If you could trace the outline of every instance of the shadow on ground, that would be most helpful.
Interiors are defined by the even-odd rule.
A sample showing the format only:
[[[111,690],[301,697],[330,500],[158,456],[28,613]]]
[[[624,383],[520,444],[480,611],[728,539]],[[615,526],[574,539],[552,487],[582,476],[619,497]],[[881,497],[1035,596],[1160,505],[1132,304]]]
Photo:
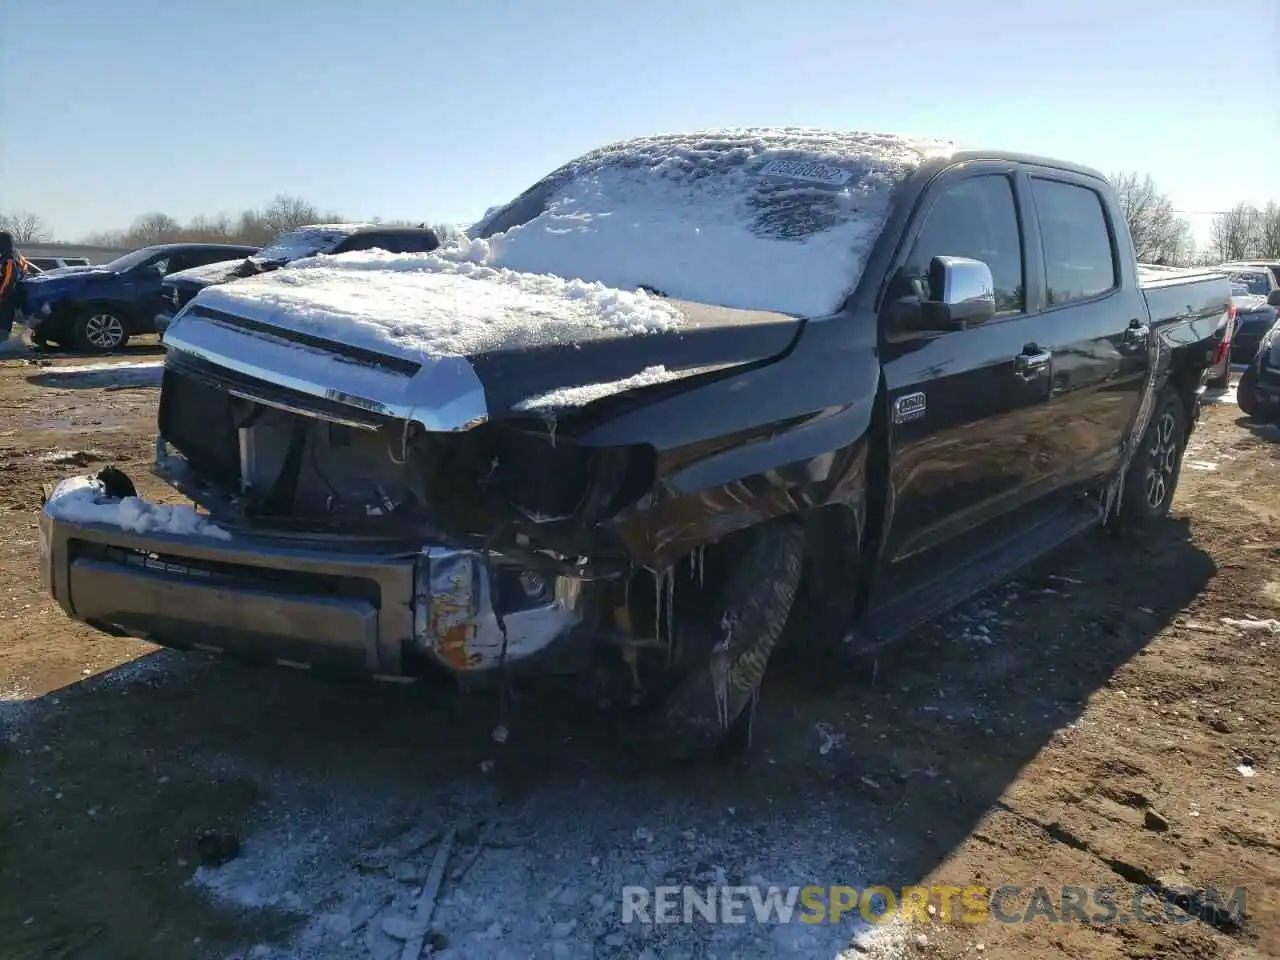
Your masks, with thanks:
[[[683,955],[714,936],[709,926],[621,927],[610,912],[622,883],[884,884],[893,887],[919,882],[943,862],[1044,745],[1078,720],[1089,697],[1198,594],[1215,569],[1191,540],[1186,522],[1171,521],[1152,534],[1119,541],[1099,533],[1068,547],[957,616],[924,629],[855,671],[836,695],[818,696],[791,669],[767,683],[750,756],[726,763],[660,771],[636,764],[617,746],[627,732],[590,706],[532,695],[517,700],[506,744],[493,742],[498,706],[491,698],[448,697],[387,686],[323,682],[287,671],[243,668],[165,651],[20,708],[8,704],[11,733],[0,763],[0,930],[19,931],[8,956],[155,957],[222,955],[233,946],[299,936],[298,956],[363,956],[386,939],[363,909],[384,911],[410,900],[425,868],[419,860],[409,884],[362,864],[368,851],[417,827],[463,824],[479,854],[463,877],[447,876],[467,904],[436,916],[461,956],[488,956],[484,929],[501,920],[503,945],[536,950],[551,939],[546,917],[571,925],[562,942],[605,956],[634,956],[643,944],[659,955]],[[748,924],[713,931],[724,955],[833,957],[859,927],[779,931]],[[225,831],[245,845],[232,863],[196,873],[201,830]]]
[[[103,353],[92,353],[59,347],[42,347],[32,344],[28,357],[34,359],[59,359],[66,358],[89,359],[103,359],[115,357],[123,357],[140,358],[150,356],[163,356],[165,349],[158,337],[144,335],[143,340],[134,339],[123,347],[116,350]]]
[[[1249,431],[1257,438],[1275,442],[1280,440],[1280,422],[1269,422],[1242,415],[1235,421],[1236,425]]]

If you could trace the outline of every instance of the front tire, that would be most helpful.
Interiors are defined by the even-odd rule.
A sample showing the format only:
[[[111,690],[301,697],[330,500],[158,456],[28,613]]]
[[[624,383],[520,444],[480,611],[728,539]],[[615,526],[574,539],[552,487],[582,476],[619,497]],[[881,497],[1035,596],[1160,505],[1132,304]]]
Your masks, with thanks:
[[[671,762],[708,754],[721,745],[743,747],[749,735],[751,718],[768,659],[783,632],[797,595],[803,563],[805,539],[803,527],[789,520],[775,520],[756,528],[712,604],[710,622],[693,626],[687,633],[710,642],[692,644],[690,670],[658,708],[646,736],[653,755]]]
[[[1170,388],[1162,392],[1138,449],[1129,465],[1121,495],[1119,518],[1121,527],[1144,527],[1164,519],[1169,513],[1178,482],[1187,436],[1187,413],[1181,397]]]
[[[73,330],[73,338],[78,348],[90,353],[104,353],[122,348],[127,342],[129,337],[124,321],[118,314],[103,308],[90,308],[76,318]]]

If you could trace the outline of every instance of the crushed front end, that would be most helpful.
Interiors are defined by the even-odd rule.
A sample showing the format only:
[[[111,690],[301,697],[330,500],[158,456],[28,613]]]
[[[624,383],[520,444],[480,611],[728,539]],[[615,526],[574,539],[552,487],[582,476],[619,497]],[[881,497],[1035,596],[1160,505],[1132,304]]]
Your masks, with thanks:
[[[699,386],[769,360],[795,339],[796,320],[769,315],[723,316],[664,333],[622,335],[465,354],[383,349],[299,320],[304,314],[246,316],[218,310],[203,294],[182,310],[168,330],[153,473],[188,501],[175,507],[139,499],[132,482],[117,471],[66,481],[50,494],[40,520],[44,575],[52,595],[71,616],[108,633],[307,669],[369,674],[390,680],[444,675],[471,687],[499,682],[514,674],[561,677],[591,700],[660,711],[661,723],[647,728],[660,743],[708,744],[747,708],[798,589],[805,536],[790,487],[814,479],[813,468],[743,483],[751,442],[780,432],[757,427],[659,453],[648,405],[662,398],[692,402]],[[607,429],[638,414],[643,428]]]
[[[516,435],[431,434],[402,419],[310,395],[171,348],[165,367],[153,473],[199,507],[152,504],[97,478],[65,481],[50,494],[40,519],[43,575],[52,595],[69,615],[108,633],[298,667],[339,669],[395,679],[440,673],[484,683],[505,666],[538,662],[582,627],[593,575],[569,556],[520,546],[529,540],[491,511],[494,495],[515,493],[528,513],[558,509],[567,481],[540,492],[533,460],[508,479],[493,464],[525,440]],[[543,464],[544,476],[564,475],[563,462]],[[491,485],[486,496],[478,477],[481,456]]]

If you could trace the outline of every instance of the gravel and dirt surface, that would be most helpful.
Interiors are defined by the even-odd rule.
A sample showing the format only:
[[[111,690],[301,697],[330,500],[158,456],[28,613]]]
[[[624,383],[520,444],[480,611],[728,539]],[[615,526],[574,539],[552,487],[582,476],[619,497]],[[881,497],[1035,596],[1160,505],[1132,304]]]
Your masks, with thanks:
[[[1207,407],[1188,454],[1173,518],[1154,534],[1123,539],[1093,534],[887,653],[829,694],[782,675],[769,679],[749,757],[666,772],[635,766],[611,745],[618,732],[587,707],[525,697],[516,703],[505,743],[494,738],[497,704],[393,686],[325,683],[288,671],[244,668],[102,635],[68,620],[39,585],[37,521],[42,485],[113,462],[142,479],[151,456],[160,349],[143,345],[108,361],[44,356],[0,361],[0,868],[0,958],[399,957],[419,938],[433,957],[916,957],[1241,958],[1280,956],[1280,634],[1223,622],[1280,618],[1280,430],[1249,424],[1230,400]],[[855,910],[831,925],[746,924],[622,924],[621,887],[628,884],[1012,886],[997,912],[1029,921],[966,923],[937,896],[918,923],[866,924]],[[1063,887],[1085,888],[1087,916],[1101,916],[1099,888],[1116,887],[1117,921],[1085,922],[1064,908]],[[436,859],[445,867],[430,924],[416,910]],[[1217,908],[1177,890],[1246,892]],[[1151,922],[1126,921],[1137,888]]]

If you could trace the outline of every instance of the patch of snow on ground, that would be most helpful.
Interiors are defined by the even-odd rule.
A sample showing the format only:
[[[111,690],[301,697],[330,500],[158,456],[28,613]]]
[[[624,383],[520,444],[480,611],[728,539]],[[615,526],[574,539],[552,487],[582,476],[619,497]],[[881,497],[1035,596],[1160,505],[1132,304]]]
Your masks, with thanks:
[[[208,667],[213,662],[190,654],[162,648],[137,657],[96,675],[89,682],[97,686],[119,688],[122,693],[135,686],[154,686],[167,679],[183,673],[192,673]]]
[[[10,738],[14,729],[22,724],[31,714],[34,703],[31,693],[18,683],[11,683],[0,691],[0,741]]]
[[[61,448],[52,450],[34,457],[37,462],[53,464],[69,464],[74,463],[80,465],[91,460],[101,460],[105,455],[101,451],[93,450],[74,450]]]
[[[1272,619],[1257,620],[1251,619],[1243,619],[1223,618],[1221,623],[1246,633],[1268,633],[1274,635],[1280,635],[1280,620]]]
[[[1233,405],[1237,403],[1237,385],[1232,383],[1229,387],[1205,392],[1202,396],[1202,403],[1209,404],[1229,404]]]
[[[188,504],[161,505],[133,497],[118,499],[104,497],[102,483],[91,477],[73,477],[60,482],[44,508],[52,516],[72,523],[100,523],[115,526],[132,533],[158,533],[180,535],[197,535],[226,540],[232,538],[230,533],[214,524]]]
[[[41,368],[35,376],[44,385],[55,387],[65,386],[80,388],[158,386],[162,380],[164,360],[116,363],[97,363]]]
[[[640,335],[673,329],[685,321],[682,313],[656,296],[547,275],[524,274],[491,265],[488,244],[464,240],[430,254],[396,254],[374,251],[302,259],[280,270],[202,291],[193,303],[289,329],[321,336],[374,350],[394,350],[411,357],[459,356],[524,346],[571,343],[597,335]]]
[[[249,909],[268,907],[298,915],[302,929],[286,944],[259,944],[236,956],[271,958],[399,958],[421,889],[443,833],[458,828],[430,927],[439,937],[433,957],[455,960],[538,957],[814,957],[835,960],[856,936],[873,943],[880,935],[853,911],[834,924],[801,924],[801,905],[786,923],[774,913],[759,921],[745,895],[745,923],[623,923],[624,886],[690,885],[703,896],[708,886],[778,886],[843,883],[861,887],[883,881],[872,864],[872,839],[858,831],[841,801],[820,799],[802,814],[788,813],[783,831],[766,816],[746,816],[651,783],[617,782],[584,766],[581,782],[548,784],[517,804],[500,804],[488,785],[471,789],[451,783],[447,800],[428,789],[413,801],[365,785],[305,783],[272,773],[271,800],[258,831],[245,839],[239,857],[224,866],[198,868],[190,881],[219,901]],[[406,826],[388,837],[389,823]]]

